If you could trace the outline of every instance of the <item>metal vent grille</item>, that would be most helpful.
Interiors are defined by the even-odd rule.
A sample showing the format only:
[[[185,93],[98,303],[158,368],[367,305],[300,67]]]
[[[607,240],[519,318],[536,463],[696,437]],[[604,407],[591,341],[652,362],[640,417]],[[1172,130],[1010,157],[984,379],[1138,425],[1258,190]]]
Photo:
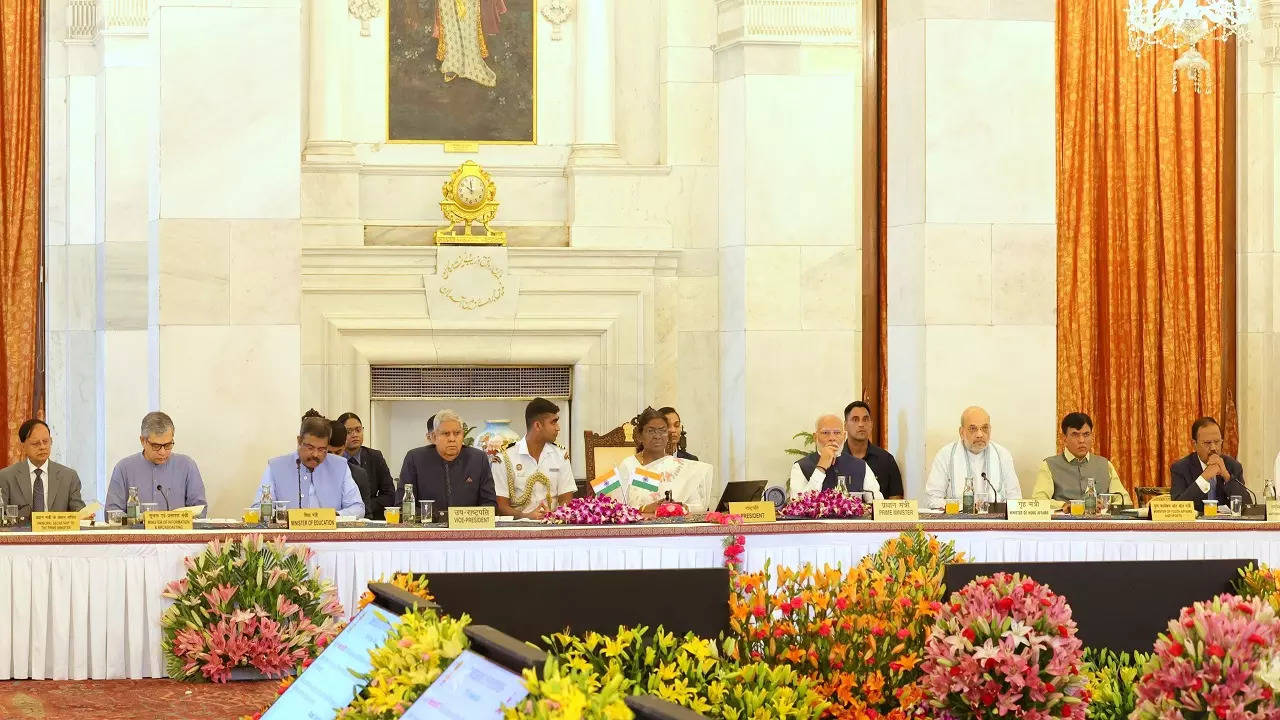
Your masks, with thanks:
[[[530,399],[534,397],[570,397],[571,379],[571,368],[538,366],[511,367],[389,366],[373,366],[371,370],[371,400],[424,398],[435,399],[460,398],[501,398]]]

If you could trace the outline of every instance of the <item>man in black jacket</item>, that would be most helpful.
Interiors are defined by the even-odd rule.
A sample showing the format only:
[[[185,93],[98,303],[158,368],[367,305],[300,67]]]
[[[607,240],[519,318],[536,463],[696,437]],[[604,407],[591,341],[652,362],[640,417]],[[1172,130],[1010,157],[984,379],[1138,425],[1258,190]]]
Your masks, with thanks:
[[[1223,437],[1218,423],[1212,417],[1202,417],[1193,423],[1191,431],[1193,452],[1171,465],[1171,499],[1176,500],[1193,500],[1198,511],[1203,511],[1203,500],[1213,500],[1225,505],[1232,495],[1248,496],[1241,464],[1235,459],[1222,453]]]
[[[489,456],[483,451],[463,445],[463,426],[461,418],[451,410],[442,410],[434,416],[433,444],[413,449],[405,456],[400,476],[400,487],[397,492],[397,503],[402,502],[405,486],[413,486],[416,500],[435,500],[434,510],[438,518],[451,506],[496,506],[496,495]]]
[[[356,475],[355,470],[360,468],[368,478],[369,495],[364,498],[367,519],[382,520],[384,509],[395,502],[395,486],[385,458],[380,451],[363,445],[363,423],[355,413],[348,412],[339,416],[338,422],[342,424],[346,431],[344,455],[352,469],[354,480]],[[364,496],[366,487],[358,482]]]

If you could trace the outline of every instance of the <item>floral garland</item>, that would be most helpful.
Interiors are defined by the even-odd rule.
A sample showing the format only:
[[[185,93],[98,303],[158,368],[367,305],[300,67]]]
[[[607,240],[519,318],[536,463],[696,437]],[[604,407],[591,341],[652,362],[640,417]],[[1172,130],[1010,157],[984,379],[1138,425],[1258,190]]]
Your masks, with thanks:
[[[740,534],[731,534],[724,539],[724,563],[732,575],[741,570],[745,548],[745,536]],[[742,525],[744,521],[742,515],[711,511],[706,514],[706,521],[728,526],[735,526]]]
[[[281,677],[317,653],[339,632],[342,609],[332,583],[318,579],[308,564],[313,554],[306,546],[285,544],[283,538],[266,542],[260,534],[225,541],[213,540],[200,555],[185,559],[186,576],[166,585],[161,595],[175,601],[161,616],[162,646],[170,678],[227,682],[234,668],[251,667],[267,677]]]
[[[638,522],[643,518],[639,511],[608,496],[593,496],[582,498],[576,498],[547,514],[542,522],[550,524],[593,525],[627,524]]]
[[[869,516],[870,508],[860,497],[852,496],[832,489],[802,493],[791,499],[780,511],[780,515],[790,518],[860,518]]]

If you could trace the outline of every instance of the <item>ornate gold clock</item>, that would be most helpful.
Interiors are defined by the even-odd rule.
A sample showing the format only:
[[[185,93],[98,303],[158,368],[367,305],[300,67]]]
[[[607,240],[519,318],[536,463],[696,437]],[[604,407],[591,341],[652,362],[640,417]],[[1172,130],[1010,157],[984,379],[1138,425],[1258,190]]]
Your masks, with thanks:
[[[443,215],[450,223],[449,227],[438,229],[435,234],[435,244],[506,245],[506,232],[490,230],[489,223],[495,218],[499,205],[496,196],[496,187],[490,175],[474,161],[468,160],[455,170],[443,185],[440,206]],[[483,225],[484,233],[472,233],[472,223]]]

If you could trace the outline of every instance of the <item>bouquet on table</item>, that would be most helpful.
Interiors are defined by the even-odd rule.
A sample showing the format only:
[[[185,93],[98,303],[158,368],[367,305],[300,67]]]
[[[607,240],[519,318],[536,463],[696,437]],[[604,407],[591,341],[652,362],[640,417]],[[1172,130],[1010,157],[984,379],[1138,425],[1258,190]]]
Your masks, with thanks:
[[[643,518],[639,511],[606,495],[599,495],[591,497],[576,498],[548,513],[544,519],[544,523],[555,524],[594,525],[625,524],[638,522]]]
[[[780,513],[783,517],[794,518],[861,518],[870,515],[870,508],[859,496],[852,496],[833,489],[801,493],[793,498],[781,509]]]
[[[302,545],[285,546],[283,539],[267,542],[259,534],[231,540],[215,540],[199,555],[185,560],[186,576],[167,585],[161,595],[175,602],[162,614],[162,648],[170,677],[181,680],[229,681],[233,669],[251,667],[265,677],[282,677],[317,654],[337,634],[342,610],[333,584],[319,579],[308,565],[313,552]]]

